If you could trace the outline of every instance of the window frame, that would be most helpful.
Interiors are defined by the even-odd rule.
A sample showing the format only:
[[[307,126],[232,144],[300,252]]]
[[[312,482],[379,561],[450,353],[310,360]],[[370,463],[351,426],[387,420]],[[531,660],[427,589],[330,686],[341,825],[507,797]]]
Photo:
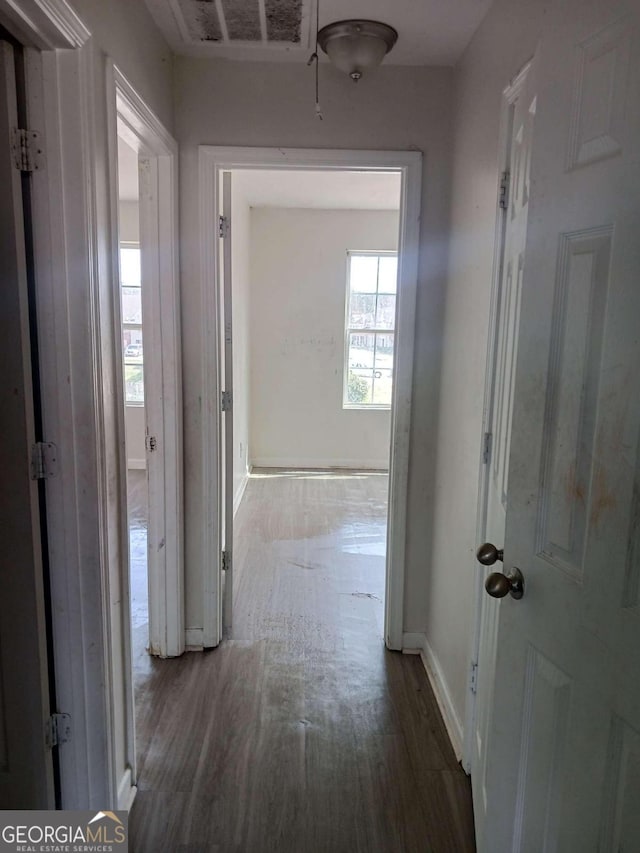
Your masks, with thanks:
[[[143,351],[141,363],[139,363],[142,368],[143,380],[143,390],[144,388],[144,337],[143,324],[144,318],[142,314],[140,323],[125,322],[123,318],[122,308],[123,302],[123,286],[121,268],[121,261],[119,256],[119,292],[121,308],[121,335],[126,330],[139,330],[141,339],[143,342]],[[142,408],[145,406],[145,400],[143,395],[143,400],[131,400],[127,399],[127,388],[126,371],[127,363],[123,347],[122,356],[124,387],[124,399],[125,407]],[[140,241],[120,240],[118,244],[119,254],[124,249],[135,249],[141,253]],[[142,307],[142,273],[140,279],[140,299]],[[132,285],[125,285],[129,287]]]
[[[353,256],[394,257],[399,261],[399,254],[397,250],[363,250],[347,249],[344,336],[343,375],[342,410],[390,411],[393,403],[356,403],[348,401],[349,352],[350,335],[360,332],[365,335],[389,334],[394,336],[392,379],[392,396],[393,390],[395,367],[398,303],[398,276],[396,271],[395,311],[393,329],[376,327],[364,329],[351,327],[349,323],[351,304],[351,260]],[[378,282],[376,282],[376,296],[379,295]],[[372,397],[375,386],[375,378],[374,377],[372,388]],[[372,372],[376,368],[372,366]]]

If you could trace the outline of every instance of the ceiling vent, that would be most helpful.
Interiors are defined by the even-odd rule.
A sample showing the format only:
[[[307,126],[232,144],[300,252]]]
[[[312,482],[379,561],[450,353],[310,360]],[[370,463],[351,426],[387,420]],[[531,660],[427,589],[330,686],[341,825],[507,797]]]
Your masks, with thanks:
[[[229,45],[261,45],[300,46],[303,41],[303,25],[310,1],[296,0],[178,0],[170,4],[183,37],[189,43],[217,43]]]

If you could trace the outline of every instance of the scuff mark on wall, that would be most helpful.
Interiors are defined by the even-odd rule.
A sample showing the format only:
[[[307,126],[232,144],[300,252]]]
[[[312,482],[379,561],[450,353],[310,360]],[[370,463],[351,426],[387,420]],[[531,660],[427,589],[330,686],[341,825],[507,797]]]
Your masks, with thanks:
[[[565,477],[565,490],[568,502],[571,505],[574,501],[578,501],[584,505],[585,501],[585,492],[583,483],[579,481],[576,471],[576,467],[575,462],[570,465]]]
[[[637,471],[633,489],[626,558],[624,591],[622,603],[622,607],[637,607],[640,602],[640,479]]]
[[[617,506],[617,499],[615,494],[609,488],[606,473],[602,465],[598,464],[594,475],[592,496],[590,522],[593,527],[597,528],[603,516],[608,510],[613,509]]]

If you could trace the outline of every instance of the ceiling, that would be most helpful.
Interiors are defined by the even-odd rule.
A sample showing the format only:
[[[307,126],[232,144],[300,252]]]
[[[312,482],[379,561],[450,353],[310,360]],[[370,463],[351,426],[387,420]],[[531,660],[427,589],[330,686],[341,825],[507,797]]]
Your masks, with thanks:
[[[147,6],[174,51],[178,54],[204,57],[264,61],[293,61],[306,62],[315,46],[316,1],[320,3],[319,14],[320,27],[333,21],[357,17],[376,20],[389,24],[399,32],[398,42],[384,62],[390,65],[452,65],[456,63],[493,0],[364,0],[238,0],[145,0]]]
[[[333,209],[397,210],[399,206],[401,181],[399,173],[317,171],[251,170],[233,171],[233,184],[251,207],[304,208]]]

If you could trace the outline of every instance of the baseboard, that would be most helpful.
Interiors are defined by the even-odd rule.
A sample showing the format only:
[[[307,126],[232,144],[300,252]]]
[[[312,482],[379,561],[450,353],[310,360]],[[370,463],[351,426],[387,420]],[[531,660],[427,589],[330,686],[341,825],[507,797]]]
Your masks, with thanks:
[[[447,683],[438,660],[425,637],[424,647],[421,653],[421,658],[427,672],[458,762],[462,760],[464,739],[462,723],[455,709]]]
[[[137,787],[132,784],[132,772],[129,766],[125,771],[118,787],[118,796],[117,810],[124,810],[129,811],[133,804],[137,791]]]
[[[458,761],[462,761],[464,737],[462,724],[453,704],[452,698],[442,669],[424,634],[418,632],[403,634],[403,653],[419,653],[433,691],[455,754]]]
[[[127,459],[127,465],[128,469],[137,470],[141,470],[146,469],[146,459],[142,458],[143,459]]]
[[[185,651],[202,651],[204,647],[203,636],[203,630],[200,628],[188,628],[185,632]]]
[[[295,470],[300,469],[340,469],[382,471],[386,472],[388,468],[388,459],[329,459],[291,458],[258,457],[251,460],[251,467],[256,468],[282,468]]]
[[[248,472],[243,478],[242,482],[234,497],[233,512],[234,518],[242,501],[247,485],[249,479]]]

